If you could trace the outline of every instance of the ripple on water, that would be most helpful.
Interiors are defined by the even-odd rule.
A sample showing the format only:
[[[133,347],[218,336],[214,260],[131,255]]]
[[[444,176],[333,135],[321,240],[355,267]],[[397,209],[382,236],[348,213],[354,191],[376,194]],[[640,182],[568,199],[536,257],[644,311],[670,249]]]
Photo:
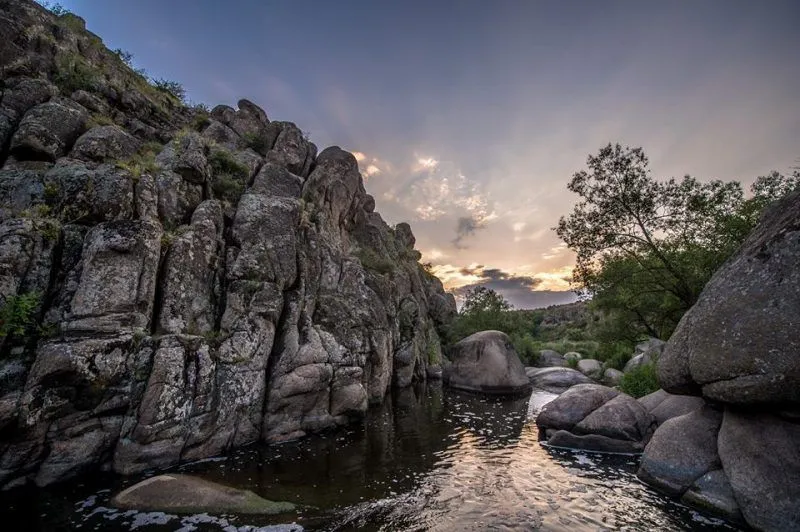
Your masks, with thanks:
[[[182,465],[179,470],[252,491],[273,500],[288,500],[304,506],[298,513],[272,517],[203,514],[191,516],[115,510],[108,503],[112,493],[142,478],[119,479],[108,475],[60,490],[34,492],[33,497],[11,501],[0,509],[0,518],[40,515],[40,520],[24,529],[176,530],[277,531],[314,530],[550,530],[561,531],[643,529],[650,530],[733,530],[725,523],[690,510],[654,492],[635,478],[639,458],[548,448],[540,444],[533,418],[554,395],[536,391],[528,398],[506,400],[449,392],[430,387],[395,393],[383,408],[371,411],[364,425],[277,446],[252,446],[219,458]]]

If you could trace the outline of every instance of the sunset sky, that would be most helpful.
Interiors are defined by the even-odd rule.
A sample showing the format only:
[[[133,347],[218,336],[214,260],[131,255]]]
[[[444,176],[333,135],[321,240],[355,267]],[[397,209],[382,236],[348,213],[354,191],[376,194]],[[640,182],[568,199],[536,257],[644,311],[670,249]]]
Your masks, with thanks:
[[[571,300],[567,282],[573,257],[551,230],[560,216],[569,213],[577,198],[565,188],[572,174],[585,166],[586,157],[610,141],[645,148],[655,176],[662,178],[690,174],[702,179],[739,180],[746,184],[773,169],[787,173],[800,159],[800,1],[621,1],[343,1],[67,0],[60,4],[86,19],[88,28],[101,36],[107,46],[133,52],[135,65],[161,77],[182,82],[193,102],[234,104],[243,96],[263,106],[271,119],[295,121],[320,148],[336,144],[357,154],[368,192],[375,196],[378,210],[390,224],[408,220],[417,238],[417,247],[449,288],[481,283],[501,291],[517,308],[530,308]]]

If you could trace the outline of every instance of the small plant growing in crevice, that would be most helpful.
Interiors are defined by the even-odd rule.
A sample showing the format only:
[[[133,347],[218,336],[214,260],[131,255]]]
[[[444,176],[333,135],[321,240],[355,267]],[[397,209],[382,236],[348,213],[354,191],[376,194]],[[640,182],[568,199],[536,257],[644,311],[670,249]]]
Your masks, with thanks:
[[[14,295],[6,297],[0,309],[0,337],[21,336],[25,336],[35,323],[35,313],[40,301],[40,295],[37,291],[27,292],[28,293]]]
[[[144,174],[153,175],[157,174],[161,168],[155,159],[162,148],[160,144],[154,142],[150,142],[143,145],[137,153],[130,158],[116,162],[117,167],[130,173],[136,181]]]
[[[571,357],[566,359],[566,366],[569,368],[578,370],[577,369],[579,360],[575,357]]]
[[[82,57],[77,54],[71,53],[59,55],[56,60],[56,71],[54,74],[53,81],[64,93],[69,94],[77,90],[93,90],[98,83],[101,76],[100,71],[89,63]]]
[[[211,188],[214,196],[230,204],[235,204],[238,200],[244,190],[245,183],[250,173],[249,169],[244,165],[235,159],[231,153],[226,150],[220,149],[213,149],[208,157],[208,161],[211,167],[213,175],[211,184]]]
[[[270,148],[269,141],[267,133],[263,130],[255,133],[249,131],[242,136],[242,140],[246,146],[252,149],[257,153],[265,157]]]
[[[112,51],[123,63],[130,67],[132,66],[133,58],[133,54],[127,51],[117,48]]]

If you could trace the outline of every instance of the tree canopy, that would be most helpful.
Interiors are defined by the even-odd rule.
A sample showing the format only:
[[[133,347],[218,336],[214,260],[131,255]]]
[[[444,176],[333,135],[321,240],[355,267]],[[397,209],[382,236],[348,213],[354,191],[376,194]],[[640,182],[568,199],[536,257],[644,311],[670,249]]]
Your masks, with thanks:
[[[594,306],[616,317],[616,333],[634,337],[643,334],[664,338],[668,337],[685,311],[693,305],[711,275],[738,247],[756,223],[765,205],[798,187],[800,176],[796,171],[788,178],[777,172],[756,179],[747,198],[740,183],[716,180],[702,182],[690,176],[659,181],[653,178],[643,149],[609,144],[587,159],[587,169],[574,174],[567,187],[581,198],[570,214],[560,219],[555,232],[577,255],[573,281],[583,296],[592,297]]]

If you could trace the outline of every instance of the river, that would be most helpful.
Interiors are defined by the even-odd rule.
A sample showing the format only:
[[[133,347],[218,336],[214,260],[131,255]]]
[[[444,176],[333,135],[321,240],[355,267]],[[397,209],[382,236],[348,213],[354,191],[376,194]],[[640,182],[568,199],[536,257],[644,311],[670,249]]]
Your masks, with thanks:
[[[310,530],[431,530],[435,531],[510,530],[596,531],[601,530],[737,530],[726,523],[684,507],[644,485],[635,476],[638,460],[636,456],[606,455],[542,447],[533,418],[551,394],[536,391],[532,398],[502,399],[453,392],[432,384],[393,393],[382,406],[371,410],[364,424],[275,446],[253,445],[223,456],[170,469],[253,491],[268,499],[293,501],[303,506],[298,513],[268,517],[225,515],[179,516],[112,509],[108,501],[115,492],[148,476],[121,477],[101,472],[56,488],[19,490],[0,494],[0,517],[4,530],[138,530],[223,530],[232,532]]]

